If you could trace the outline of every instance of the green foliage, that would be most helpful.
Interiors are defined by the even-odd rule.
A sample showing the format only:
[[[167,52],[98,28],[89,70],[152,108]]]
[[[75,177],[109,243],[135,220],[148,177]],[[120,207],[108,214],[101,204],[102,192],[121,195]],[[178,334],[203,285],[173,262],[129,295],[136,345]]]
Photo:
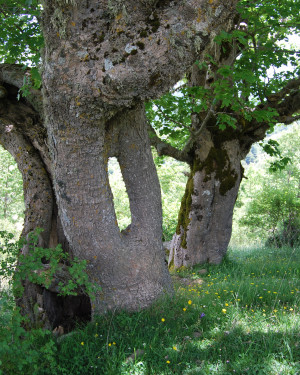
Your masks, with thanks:
[[[29,95],[31,89],[38,89],[40,88],[42,83],[42,79],[40,74],[38,68],[34,67],[27,71],[24,75],[23,82],[23,86],[20,88],[17,96],[18,100],[19,100],[21,96],[25,97]]]
[[[283,170],[288,164],[292,162],[291,158],[286,156],[282,157],[279,144],[276,140],[272,139],[268,139],[267,141],[259,143],[262,148],[268,155],[278,157],[278,159],[274,161],[273,160],[270,164],[269,170],[272,172],[276,172],[278,170]]]
[[[193,107],[192,101],[189,95],[187,95],[187,89],[183,87],[175,91],[174,93],[170,92],[159,99],[146,103],[145,105],[147,116],[152,125],[157,131],[161,138],[180,148],[183,146],[189,135],[189,128],[191,124],[191,111]]]
[[[241,0],[238,6],[242,23],[230,33],[223,31],[215,38],[215,42],[220,45],[222,54],[225,58],[232,50],[236,50],[236,57],[232,64],[226,64],[219,66],[215,56],[207,55],[204,61],[198,62],[199,68],[209,71],[216,71],[217,75],[209,87],[188,87],[183,83],[171,92],[156,100],[146,105],[147,116],[160,137],[175,146],[182,148],[189,135],[195,129],[190,129],[191,123],[191,114],[200,112],[207,113],[211,108],[216,115],[219,128],[224,130],[228,126],[235,128],[237,122],[255,120],[259,123],[267,122],[272,130],[276,122],[277,113],[275,109],[258,107],[258,103],[266,103],[269,97],[277,93],[286,85],[287,81],[299,76],[299,48],[293,45],[291,35],[299,35],[300,26],[299,4],[293,0],[283,1],[278,0],[256,1]],[[216,112],[214,108],[219,103],[222,111]]]
[[[269,244],[272,242],[276,245],[282,245],[282,243],[276,243],[281,240],[287,243],[286,244],[291,245],[300,240],[299,236],[300,232],[299,218],[296,216],[300,209],[300,204],[299,199],[296,198],[295,191],[291,190],[289,183],[279,187],[267,183],[263,185],[263,190],[257,194],[254,200],[249,205],[246,216],[241,220],[241,224],[247,226],[251,227],[258,232],[263,232],[265,236],[270,234],[272,239]],[[291,233],[287,236],[283,235],[278,236],[280,232]]]
[[[236,238],[240,232],[246,237],[248,242],[250,238],[264,241],[269,238],[268,243],[278,246],[284,244],[295,245],[300,239],[300,219],[299,215],[300,209],[299,191],[300,181],[300,157],[298,141],[300,136],[299,132],[299,128],[296,123],[289,131],[279,133],[276,139],[269,139],[266,147],[270,147],[269,154],[274,156],[266,157],[264,162],[260,156],[260,161],[246,168],[246,173],[247,179],[243,181],[241,187],[235,211],[234,238]],[[275,168],[278,164],[277,158],[279,154],[282,160],[288,160],[288,163],[282,168]]]
[[[0,63],[20,64],[24,65],[24,74],[26,67],[30,66],[32,68],[24,76],[24,80],[23,85],[19,92],[18,99],[21,95],[25,97],[29,94],[29,90],[33,88],[37,89],[41,87],[41,76],[38,67],[41,61],[41,49],[43,45],[43,37],[41,33],[39,22],[40,15],[42,8],[39,0],[0,0]]]
[[[299,368],[298,332],[299,320],[299,254],[288,247],[274,251],[267,249],[255,249],[229,252],[226,262],[219,266],[208,266],[206,274],[199,275],[199,267],[177,271],[173,276],[175,280],[175,295],[173,299],[164,298],[149,309],[133,313],[123,312],[106,314],[96,319],[85,327],[78,327],[74,333],[56,339],[49,331],[36,330],[26,334],[14,319],[14,325],[0,318],[0,358],[2,362],[0,374],[67,375],[88,375],[111,374],[133,375],[176,374],[180,375],[243,374],[255,375],[260,374],[272,375],[278,373],[289,375],[297,375]]]
[[[11,63],[17,63],[26,65],[37,66],[40,61],[40,49],[43,44],[43,38],[41,34],[38,20],[41,12],[41,6],[39,0],[0,0],[0,21],[1,25],[0,34],[0,62]]]
[[[87,263],[85,260],[81,261],[76,257],[72,259],[69,254],[65,253],[60,245],[53,249],[42,248],[38,246],[39,235],[44,230],[40,229],[36,229],[36,231],[29,234],[27,240],[22,239],[18,241],[13,242],[13,235],[4,231],[0,231],[0,250],[1,258],[0,277],[9,280],[15,295],[20,296],[23,291],[22,280],[28,280],[33,283],[41,285],[48,289],[52,285],[55,275],[62,273],[65,275],[58,283],[58,287],[59,295],[77,295],[78,291],[86,292],[92,297],[96,287],[88,280],[88,276],[85,271]],[[25,255],[19,250],[25,247],[29,252]]]
[[[78,291],[88,293],[92,298],[97,287],[89,281],[85,270],[87,261],[81,261],[76,258],[72,259],[65,253],[59,245],[54,249],[45,249],[37,246],[38,238],[42,230],[37,230],[28,236],[28,241],[15,241],[13,235],[0,230],[0,280],[5,282],[0,284],[0,375],[13,373],[18,374],[30,373],[38,375],[43,374],[56,374],[57,369],[56,365],[58,348],[57,342],[51,331],[40,329],[34,329],[27,331],[23,328],[27,318],[22,316],[14,303],[14,297],[18,297],[23,292],[22,281],[26,279],[34,283],[39,284],[47,288],[51,285],[54,275],[62,271],[69,276],[58,283],[59,295],[76,295]],[[25,256],[20,253],[20,248],[28,245],[29,253]]]
[[[21,229],[24,215],[24,205],[23,190],[22,177],[12,156],[0,146],[0,226],[15,233],[19,233]]]
[[[266,247],[274,247],[291,246],[291,247],[295,246],[299,246],[300,242],[300,217],[292,217],[290,220],[288,219],[282,223],[279,229],[276,234],[269,236],[266,242]],[[300,208],[298,204],[297,210],[299,211]]]
[[[236,126],[237,120],[233,117],[227,114],[223,113],[220,113],[218,117],[217,124],[221,130],[225,130],[227,126],[233,127],[231,128],[236,129]]]
[[[51,369],[56,367],[56,354],[58,349],[54,338],[51,331],[40,329],[35,329],[27,332],[23,327],[23,319],[19,313],[18,309],[14,308],[11,302],[11,298],[1,292],[0,307],[1,316],[0,321],[0,375],[15,374],[22,374],[29,373],[39,375],[43,374],[44,368],[47,373],[51,374]],[[43,358],[43,363],[40,363],[40,358]]]

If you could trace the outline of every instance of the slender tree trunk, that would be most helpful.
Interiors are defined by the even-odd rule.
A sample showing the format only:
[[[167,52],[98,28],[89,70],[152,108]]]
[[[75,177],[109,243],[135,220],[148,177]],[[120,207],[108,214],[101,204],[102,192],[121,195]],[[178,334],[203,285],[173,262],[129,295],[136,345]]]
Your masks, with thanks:
[[[206,263],[219,264],[226,253],[231,234],[233,210],[242,177],[243,169],[240,163],[244,156],[241,150],[238,139],[228,137],[226,141],[226,132],[213,134],[206,130],[202,134],[195,151],[195,155],[186,189],[181,205],[176,232],[173,237],[169,259],[169,267],[192,266],[199,263]]]

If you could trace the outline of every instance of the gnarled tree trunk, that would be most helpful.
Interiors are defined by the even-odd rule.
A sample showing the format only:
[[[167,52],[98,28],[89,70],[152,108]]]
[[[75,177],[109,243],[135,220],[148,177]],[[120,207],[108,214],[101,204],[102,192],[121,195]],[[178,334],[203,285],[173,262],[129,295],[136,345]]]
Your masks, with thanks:
[[[29,102],[16,99],[17,87],[12,85],[9,78],[23,76],[24,72],[20,66],[13,67],[2,65],[1,72],[3,77],[9,84],[5,82],[6,94],[0,101],[0,143],[14,158],[22,175],[25,206],[25,216],[23,230],[21,236],[28,239],[28,234],[32,232],[37,228],[42,228],[43,232],[39,236],[39,246],[53,248],[60,243],[65,251],[72,254],[69,244],[64,235],[58,214],[52,183],[52,176],[48,148],[46,144],[46,133],[39,115]],[[44,286],[31,283],[26,278],[23,282],[24,291],[22,296],[17,296],[16,302],[26,320],[24,324],[28,327],[41,326],[48,328],[54,328],[59,325],[63,326],[66,331],[72,328],[78,319],[85,321],[91,318],[91,308],[88,297],[83,295],[67,297],[68,311],[62,307],[67,303],[61,298],[57,296],[57,291],[47,290]],[[22,249],[23,254],[27,254],[29,249],[27,244]],[[84,305],[83,312],[79,307]],[[52,306],[56,305],[56,312]]]
[[[45,39],[43,62],[43,110],[40,114],[40,132],[33,126],[22,128],[23,119],[16,121],[18,130],[38,152],[41,166],[35,178],[41,175],[43,168],[47,173],[35,186],[38,191],[37,202],[45,207],[33,221],[33,227],[42,226],[45,230],[41,240],[44,245],[63,240],[69,252],[80,258],[88,261],[88,272],[90,279],[102,287],[91,307],[93,314],[123,308],[134,310],[148,306],[166,292],[171,292],[171,282],[164,260],[162,245],[162,219],[159,184],[152,158],[146,126],[143,103],[147,99],[156,97],[165,92],[182,77],[185,72],[196,59],[198,53],[206,47],[222,27],[233,18],[236,0],[224,4],[199,0],[177,1],[142,1],[126,0],[121,2],[91,0],[87,1],[45,0],[43,6],[43,32]],[[108,158],[114,156],[118,159],[129,196],[132,223],[125,232],[121,233],[117,224],[107,172]],[[59,324],[58,315],[66,313],[66,303],[46,292],[43,303],[52,326]],[[38,298],[39,290],[29,291],[32,285],[26,285],[24,296],[24,313],[31,311]],[[22,79],[16,83],[14,75],[7,74],[2,69],[2,79],[6,85],[22,86]],[[35,136],[46,128],[47,140],[36,141]],[[40,111],[40,107],[34,96],[27,99]],[[0,119],[5,125],[5,108]],[[21,169],[26,177],[26,169],[19,163]],[[37,206],[29,205],[34,212]],[[9,141],[4,145],[9,150]],[[49,202],[45,193],[49,191]],[[28,203],[32,194],[28,192]],[[36,122],[31,120],[29,126]]]
[[[253,117],[250,121],[241,111],[235,112],[221,105],[217,100],[213,100],[209,109],[192,115],[192,134],[183,151],[172,149],[171,145],[166,145],[154,135],[152,142],[163,154],[172,156],[189,164],[191,172],[181,204],[176,232],[173,237],[168,261],[169,267],[193,266],[200,263],[220,264],[226,253],[232,230],[232,219],[234,206],[243,174],[241,162],[246,156],[253,144],[263,139],[269,127],[268,121],[258,121]],[[272,98],[264,103],[258,104],[257,110],[276,110],[278,114],[275,120],[279,123],[291,124],[297,117],[291,116],[299,110],[300,96],[299,86],[300,78],[287,82],[286,86]],[[211,83],[212,78],[208,74],[207,69],[200,69],[194,64],[189,78],[191,86],[198,86],[207,87],[207,77]],[[236,119],[236,128],[228,127],[223,131],[218,127],[217,112],[228,113]],[[220,57],[220,67],[222,63],[229,64],[237,56],[234,48],[231,54],[225,56],[225,61]]]
[[[170,291],[170,279],[164,261],[162,246],[162,218],[159,185],[150,150],[142,102],[146,99],[160,95],[179,79],[196,58],[197,54],[209,44],[218,28],[233,16],[235,1],[230,2],[226,7],[222,5],[215,6],[203,1],[171,2],[138,2],[131,0],[116,3],[94,0],[83,2],[74,1],[67,4],[50,0],[45,2],[43,21],[45,41],[43,80],[44,108],[53,168],[53,180],[59,212],[65,234],[76,256],[88,260],[90,278],[103,287],[92,307],[94,314],[116,308],[136,309],[146,307],[164,293]],[[107,173],[107,161],[110,156],[117,156],[129,197],[132,222],[129,230],[122,234],[118,228]]]
[[[189,178],[181,205],[176,232],[173,237],[169,259],[169,266],[177,268],[184,266],[191,266],[201,263],[219,264],[226,253],[231,236],[233,210],[242,177],[243,169],[240,163],[244,156],[238,140],[234,137],[226,139],[226,134],[218,133],[214,134],[205,129],[197,145]]]
[[[139,105],[129,110],[125,110],[106,122],[95,123],[94,119],[87,120],[83,126],[74,126],[76,119],[68,118],[70,122],[61,129],[56,128],[52,133],[55,170],[54,184],[64,231],[76,257],[88,260],[88,271],[92,281],[100,285],[102,289],[93,306],[93,311],[100,313],[115,308],[136,309],[146,307],[165,292],[170,292],[170,280],[164,261],[161,241],[162,235],[162,219],[159,182],[156,173],[147,137],[143,105]],[[115,214],[112,195],[108,179],[107,168],[108,158],[116,156],[119,162],[129,197],[132,222],[129,230],[124,233],[120,232]],[[59,120],[56,112],[56,123],[64,121],[65,112],[61,111]],[[69,131],[73,135],[67,138],[63,135]]]

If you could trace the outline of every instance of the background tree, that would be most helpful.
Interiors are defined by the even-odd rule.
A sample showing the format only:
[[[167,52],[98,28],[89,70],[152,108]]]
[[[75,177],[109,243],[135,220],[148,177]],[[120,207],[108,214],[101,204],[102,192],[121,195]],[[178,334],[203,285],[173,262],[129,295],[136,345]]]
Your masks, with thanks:
[[[162,221],[160,189],[149,143],[143,101],[161,95],[179,80],[221,28],[226,28],[235,12],[236,0],[222,4],[189,0],[185,2],[145,1],[105,1],[48,0],[43,2],[42,24],[44,40],[42,71],[42,91],[26,90],[27,97],[17,101],[17,92],[23,85],[23,75],[18,67],[5,64],[0,67],[0,78],[5,91],[0,103],[0,142],[14,157],[22,174],[26,209],[23,236],[38,226],[45,229],[40,238],[40,246],[62,243],[64,249],[79,258],[87,260],[89,279],[102,287],[91,307],[93,314],[119,308],[138,309],[148,306],[166,292],[171,292],[171,281],[165,264],[162,246]],[[118,158],[130,203],[131,225],[125,233],[120,231],[117,221],[107,171],[109,157]],[[61,299],[26,280],[24,286],[24,295],[18,303],[24,314],[29,314],[32,321],[37,321],[34,306],[48,307],[54,322],[60,322],[54,314],[62,310]],[[39,9],[35,2],[27,1],[11,1],[5,9],[5,23],[14,24],[14,8],[17,3],[17,22],[23,13],[31,15],[31,8],[23,6],[34,3],[34,12]],[[34,78],[26,71],[27,82]],[[19,39],[24,51],[28,47]]]
[[[299,31],[299,5],[292,1],[283,2],[275,1],[243,1],[239,3],[240,15],[235,19],[230,32],[223,31],[215,40],[214,46],[204,52],[206,61],[194,65],[187,77],[177,89],[160,99],[148,104],[148,116],[151,122],[150,139],[160,155],[169,155],[190,165],[190,174],[179,213],[177,229],[172,241],[169,265],[174,267],[189,266],[199,263],[220,263],[226,252],[231,235],[233,210],[243,173],[240,161],[244,159],[253,143],[263,139],[268,131],[272,131],[275,123],[290,124],[300,116],[292,116],[300,110],[299,73],[299,50],[288,43],[288,36]],[[265,147],[269,152],[274,149],[274,145],[270,144]]]
[[[274,157],[262,158],[246,168],[246,173],[247,178],[243,181],[237,202],[237,207],[235,211],[237,226],[236,231],[246,229],[247,233],[247,237],[250,241],[259,239],[268,245],[283,246],[281,245],[295,246],[299,243],[300,231],[300,218],[299,214],[300,204],[299,195],[300,177],[299,173],[300,169],[299,158],[299,125],[295,124],[289,131],[277,133],[271,139],[280,142],[280,148],[282,155],[290,160],[284,169],[274,168]]]

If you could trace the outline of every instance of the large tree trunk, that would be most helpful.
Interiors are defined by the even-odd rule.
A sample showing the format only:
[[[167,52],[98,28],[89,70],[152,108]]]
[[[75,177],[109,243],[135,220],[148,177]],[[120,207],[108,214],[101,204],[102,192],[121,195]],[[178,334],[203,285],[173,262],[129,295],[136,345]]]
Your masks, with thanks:
[[[123,308],[134,310],[148,306],[162,294],[172,292],[170,279],[164,259],[162,244],[162,219],[160,189],[148,139],[143,104],[122,112],[101,126],[91,126],[90,134],[86,126],[83,133],[75,136],[72,143],[70,137],[65,143],[56,141],[55,150],[62,160],[53,179],[52,171],[46,170],[49,156],[46,150],[40,151],[33,147],[30,135],[39,129],[40,145],[45,141],[43,127],[37,127],[35,111],[23,103],[9,98],[1,101],[0,142],[14,157],[23,176],[25,203],[25,218],[23,234],[24,238],[37,227],[43,228],[39,241],[39,246],[54,247],[59,243],[63,245],[64,250],[79,258],[88,260],[88,271],[91,280],[102,287],[92,307],[93,312],[103,312],[110,309]],[[61,298],[56,295],[55,290],[47,290],[24,279],[24,294],[16,301],[23,315],[27,316],[32,325],[42,324],[49,328],[62,325],[66,331],[75,326],[71,319],[78,317],[86,321],[90,316],[91,307],[85,296]],[[108,158],[113,156],[118,157],[129,197],[132,221],[130,226],[126,231],[120,232],[114,210],[113,199],[108,181],[107,168]],[[55,184],[58,192],[58,198],[68,203],[59,215],[54,197],[53,184]],[[83,142],[80,153],[75,154],[78,138]],[[22,250],[25,255],[28,251],[28,245]]]
[[[170,292],[170,280],[164,260],[161,240],[162,236],[162,216],[159,184],[148,141],[143,105],[139,105],[132,109],[123,111],[107,122],[97,121],[93,118],[84,120],[84,126],[77,126],[78,119],[68,114],[68,124],[65,120],[65,111],[52,107],[51,119],[54,124],[64,123],[63,128],[53,125],[52,146],[55,169],[54,183],[60,215],[65,233],[76,257],[88,260],[88,271],[92,281],[100,285],[102,289],[97,296],[93,306],[93,311],[98,313],[117,308],[136,309],[146,307],[165,292]],[[120,233],[114,209],[113,199],[108,179],[107,168],[108,158],[113,156],[118,158],[129,198],[132,221],[129,229],[124,233]],[[70,133],[69,138],[65,137],[66,132]]]
[[[254,109],[252,101],[248,97],[248,88],[243,94],[234,81],[235,76],[233,67],[240,54],[246,46],[234,38],[229,42],[225,40],[222,44],[214,43],[198,56],[200,61],[207,55],[206,64],[194,64],[187,75],[188,85],[194,89],[190,91],[191,117],[190,136],[182,150],[177,149],[164,141],[157,136],[154,129],[149,126],[152,145],[156,147],[158,154],[171,156],[178,160],[187,162],[190,166],[191,172],[186,187],[180,210],[177,229],[170,246],[169,267],[193,266],[198,263],[220,263],[226,253],[231,234],[233,210],[242,176],[241,160],[246,156],[252,144],[263,139],[270,128],[269,117],[260,115],[269,111],[277,114],[273,120],[287,125],[300,118],[293,115],[299,111],[300,102],[299,77],[292,79],[281,89],[277,92],[265,97],[259,96],[261,101]],[[181,116],[169,116],[167,111],[166,122],[174,119],[174,124],[179,123],[182,128],[186,128],[185,123],[180,124],[185,115]],[[244,29],[246,23],[237,16],[235,25],[228,24],[233,30]],[[233,69],[227,80],[222,72],[221,67]],[[223,98],[219,94],[223,84],[225,94]],[[228,93],[226,86],[235,88],[232,92]],[[245,108],[241,109],[237,103],[243,104]],[[225,132],[219,129],[226,128]]]
[[[108,310],[124,308],[134,310],[148,306],[166,292],[171,292],[171,282],[165,262],[162,244],[162,219],[159,184],[150,149],[143,106],[143,100],[156,97],[165,92],[176,83],[195,60],[200,51],[204,50],[217,33],[234,15],[236,0],[229,1],[224,5],[200,0],[176,1],[110,1],[45,0],[43,4],[43,32],[45,39],[42,74],[44,111],[41,115],[44,122],[35,127],[33,120],[23,129],[21,119],[15,119],[17,129],[25,141],[29,140],[38,157],[32,188],[38,190],[37,195],[28,190],[26,217],[34,214],[33,220],[26,220],[24,235],[37,226],[45,228],[40,243],[47,246],[63,241],[65,250],[80,258],[88,261],[88,272],[90,279],[102,287],[92,305],[92,313],[101,313]],[[114,156],[118,158],[129,197],[132,223],[122,234],[118,228],[107,172],[108,158]],[[68,310],[65,301],[44,289],[42,304],[51,325],[58,325]],[[23,298],[24,314],[31,312],[30,320],[35,321],[34,306],[41,297],[36,285],[26,284]],[[8,89],[22,86],[23,79],[17,81],[14,74],[9,75],[4,67],[0,74]],[[40,112],[39,102],[34,96],[27,99]],[[26,181],[28,169],[22,160],[19,165]],[[47,142],[43,136],[39,139],[40,133],[47,129]],[[2,141],[8,150],[13,140]],[[0,121],[5,125],[5,107]],[[38,215],[36,210],[45,204]],[[11,149],[16,158],[18,154]],[[24,183],[24,189],[30,188]]]
[[[162,219],[159,184],[151,154],[142,102],[147,98],[156,97],[171,87],[194,61],[198,52],[204,49],[213,37],[213,32],[234,15],[235,0],[229,3],[227,7],[215,7],[209,3],[201,1],[173,2],[142,1],[126,0],[121,3],[93,0],[86,2],[71,1],[66,3],[47,0],[44,7],[43,26],[45,41],[43,72],[44,109],[53,169],[53,180],[59,212],[64,232],[76,256],[89,262],[88,269],[91,279],[103,287],[92,307],[94,314],[115,308],[137,309],[146,307],[164,293],[171,290],[170,278],[165,264],[162,243]],[[108,158],[114,156],[118,158],[129,197],[132,221],[129,229],[121,234],[117,222],[107,172]]]
[[[217,132],[213,134],[206,130],[201,134],[201,138],[198,142],[185,193],[181,203],[177,228],[172,240],[169,262],[169,267],[191,266],[201,263],[219,264],[226,253],[231,234],[233,210],[242,177],[243,169],[240,163],[244,156],[238,140],[233,137],[226,138],[226,132]]]

